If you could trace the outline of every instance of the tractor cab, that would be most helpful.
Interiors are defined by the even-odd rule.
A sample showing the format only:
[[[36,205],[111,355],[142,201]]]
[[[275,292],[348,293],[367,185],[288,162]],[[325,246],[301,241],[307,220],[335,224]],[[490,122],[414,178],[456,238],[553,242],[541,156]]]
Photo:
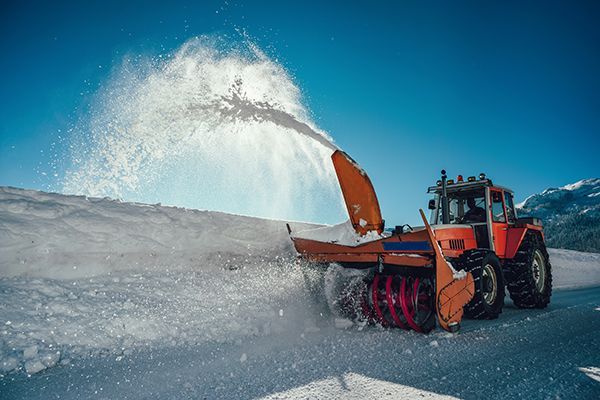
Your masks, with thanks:
[[[484,174],[480,174],[478,178],[471,176],[465,179],[460,174],[456,180],[448,179],[442,170],[442,179],[438,181],[436,186],[428,187],[428,193],[434,194],[434,198],[429,202],[429,208],[431,212],[430,222],[435,230],[470,227],[473,232],[477,248],[493,250],[501,259],[506,256],[508,229],[516,225],[517,219],[513,198],[513,192],[509,189],[494,185]]]

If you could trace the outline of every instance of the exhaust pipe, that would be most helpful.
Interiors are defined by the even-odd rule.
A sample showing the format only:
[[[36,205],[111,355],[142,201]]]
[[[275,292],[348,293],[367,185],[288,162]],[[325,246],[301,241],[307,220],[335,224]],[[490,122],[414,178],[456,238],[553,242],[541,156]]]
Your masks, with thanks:
[[[449,206],[447,194],[447,179],[446,170],[441,170],[442,190],[441,200],[442,214],[442,224],[449,224]]]

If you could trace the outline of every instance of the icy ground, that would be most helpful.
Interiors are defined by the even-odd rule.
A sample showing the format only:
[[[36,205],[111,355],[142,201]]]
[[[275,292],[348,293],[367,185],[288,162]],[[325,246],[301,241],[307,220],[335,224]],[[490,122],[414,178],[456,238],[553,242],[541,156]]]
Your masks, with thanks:
[[[307,290],[303,273],[291,260],[292,250],[282,222],[215,213],[0,188],[0,399],[37,398],[191,398],[482,398],[599,398],[600,385],[600,255],[562,250],[550,250],[557,289],[548,310],[516,310],[508,300],[502,317],[495,321],[465,321],[461,332],[454,336],[438,329],[429,335],[354,326],[329,315],[322,293]]]

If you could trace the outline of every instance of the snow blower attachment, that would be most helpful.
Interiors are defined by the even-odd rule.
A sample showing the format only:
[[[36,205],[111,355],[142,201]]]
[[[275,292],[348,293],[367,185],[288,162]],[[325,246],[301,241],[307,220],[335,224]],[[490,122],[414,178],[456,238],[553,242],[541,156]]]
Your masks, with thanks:
[[[459,329],[463,314],[473,318],[492,319],[500,314],[504,300],[505,282],[516,306],[544,308],[549,302],[551,291],[551,269],[543,239],[542,226],[536,218],[517,219],[512,200],[512,193],[507,189],[494,186],[482,173],[479,180],[472,176],[465,182],[460,174],[455,184],[442,170],[442,179],[427,191],[435,196],[430,202],[431,225],[422,210],[419,210],[424,227],[412,228],[406,225],[386,232],[375,192],[368,176],[347,154],[338,150],[331,156],[348,212],[350,221],[341,225],[294,233],[288,228],[292,241],[301,258],[314,263],[335,263],[347,268],[367,270],[366,277],[352,282],[342,290],[338,304],[341,312],[350,318],[379,324],[386,327],[397,327],[427,333],[435,327],[436,321],[445,330],[455,332]]]

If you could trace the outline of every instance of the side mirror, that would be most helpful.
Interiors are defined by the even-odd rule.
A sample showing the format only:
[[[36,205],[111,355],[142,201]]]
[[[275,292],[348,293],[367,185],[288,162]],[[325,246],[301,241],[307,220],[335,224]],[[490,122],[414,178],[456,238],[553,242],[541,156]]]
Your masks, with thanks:
[[[436,204],[435,199],[431,199],[430,201],[429,199],[428,208],[430,210],[435,210],[436,208]]]

